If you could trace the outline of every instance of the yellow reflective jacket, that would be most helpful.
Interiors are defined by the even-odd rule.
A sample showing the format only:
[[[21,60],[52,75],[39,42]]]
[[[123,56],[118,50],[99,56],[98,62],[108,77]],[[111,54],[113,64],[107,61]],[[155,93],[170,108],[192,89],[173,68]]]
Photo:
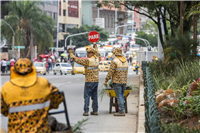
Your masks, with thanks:
[[[2,87],[1,90],[1,113],[6,116],[8,116],[9,121],[8,122],[8,132],[11,133],[21,133],[25,132],[34,133],[46,133],[51,132],[51,130],[48,124],[48,111],[53,108],[58,108],[58,105],[62,102],[63,98],[63,96],[59,93],[58,89],[50,84],[46,79],[39,77],[37,77],[37,79],[35,83],[31,86],[25,86],[21,87],[19,82],[18,84],[14,84],[10,81],[6,82]]]

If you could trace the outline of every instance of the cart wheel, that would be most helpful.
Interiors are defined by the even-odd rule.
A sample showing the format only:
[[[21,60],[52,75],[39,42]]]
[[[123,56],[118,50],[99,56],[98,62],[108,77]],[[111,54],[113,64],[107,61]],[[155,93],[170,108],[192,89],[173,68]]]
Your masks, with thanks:
[[[118,112],[118,105],[115,106],[115,111]],[[117,98],[115,98],[115,103],[117,103]]]

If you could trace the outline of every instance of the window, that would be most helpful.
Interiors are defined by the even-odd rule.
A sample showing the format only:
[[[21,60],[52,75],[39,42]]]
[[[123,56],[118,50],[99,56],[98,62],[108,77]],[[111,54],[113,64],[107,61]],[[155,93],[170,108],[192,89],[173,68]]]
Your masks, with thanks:
[[[110,26],[110,17],[108,15],[108,29]]]
[[[61,64],[62,67],[71,67],[71,65],[69,64]]]
[[[63,2],[67,2],[64,0],[63,0]]]
[[[53,16],[54,20],[57,20],[57,13],[53,13]]]
[[[56,64],[56,67],[59,67],[60,65],[61,64]]]
[[[65,24],[62,24],[62,32],[65,32]]]
[[[66,10],[63,10],[63,16],[66,16]]]

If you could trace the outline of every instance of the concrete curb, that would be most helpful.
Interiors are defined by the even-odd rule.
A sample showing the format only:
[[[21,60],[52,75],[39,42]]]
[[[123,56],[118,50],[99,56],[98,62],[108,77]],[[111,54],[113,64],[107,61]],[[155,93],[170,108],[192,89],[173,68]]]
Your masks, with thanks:
[[[140,81],[139,96],[139,103],[138,118],[138,122],[137,133],[145,133],[145,125],[144,127],[145,119],[145,112],[144,99],[143,97],[144,93],[144,87],[143,82],[144,84],[143,77],[143,71],[140,71]]]

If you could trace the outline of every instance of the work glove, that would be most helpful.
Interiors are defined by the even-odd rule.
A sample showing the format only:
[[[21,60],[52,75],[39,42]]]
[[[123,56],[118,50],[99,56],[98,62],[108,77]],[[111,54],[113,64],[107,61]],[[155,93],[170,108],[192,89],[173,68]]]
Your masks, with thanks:
[[[69,53],[73,53],[73,52],[72,48],[69,48],[68,51]]]

